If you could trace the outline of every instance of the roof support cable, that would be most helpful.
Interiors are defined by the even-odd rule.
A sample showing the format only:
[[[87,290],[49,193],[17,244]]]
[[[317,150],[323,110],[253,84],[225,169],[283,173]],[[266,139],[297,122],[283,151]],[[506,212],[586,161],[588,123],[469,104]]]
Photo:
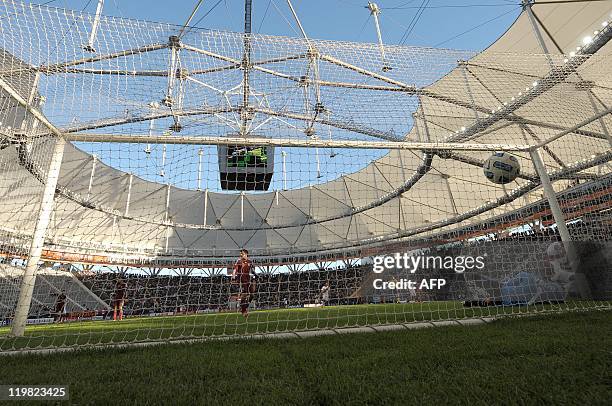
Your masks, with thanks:
[[[104,3],[104,0],[98,0],[96,11],[89,38],[87,44],[83,46],[83,49],[88,52],[95,53],[96,51],[94,47],[94,43],[98,28],[99,24]]]
[[[379,20],[380,9],[378,5],[372,2],[368,2],[367,8],[369,9],[371,14],[373,17],[375,25],[379,46],[381,54],[382,66],[382,71],[387,72],[392,69],[388,63],[386,59],[384,45],[382,39],[382,37]]]

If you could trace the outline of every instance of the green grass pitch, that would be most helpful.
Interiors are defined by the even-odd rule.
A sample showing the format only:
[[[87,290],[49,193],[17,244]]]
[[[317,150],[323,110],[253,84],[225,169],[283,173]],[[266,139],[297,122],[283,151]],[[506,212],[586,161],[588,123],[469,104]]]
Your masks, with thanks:
[[[0,351],[25,348],[63,347],[88,344],[92,345],[126,343],[172,339],[190,339],[324,329],[456,319],[563,310],[581,309],[585,306],[580,302],[570,302],[558,305],[544,305],[474,308],[464,308],[460,302],[425,302],[425,303],[334,306],[319,308],[276,309],[252,311],[247,321],[238,312],[158,317],[135,317],[116,322],[112,321],[94,321],[32,326],[27,327],[25,337],[16,339],[8,338],[9,327],[0,328]]]
[[[612,394],[611,378],[612,358],[612,311],[590,311],[517,318],[505,318],[488,324],[468,327],[447,327],[367,334],[351,334],[300,339],[228,340],[134,348],[91,350],[45,355],[10,356],[1,358],[0,384],[69,384],[73,404],[230,404],[234,405],[283,404],[553,404],[609,404]]]

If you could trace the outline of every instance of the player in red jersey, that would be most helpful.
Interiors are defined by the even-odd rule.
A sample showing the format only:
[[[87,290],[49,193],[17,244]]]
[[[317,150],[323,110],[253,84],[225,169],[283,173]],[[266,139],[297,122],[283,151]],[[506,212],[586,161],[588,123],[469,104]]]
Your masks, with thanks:
[[[127,297],[126,293],[127,287],[126,281],[120,280],[117,283],[113,299],[113,306],[114,310],[113,315],[113,320],[117,320],[117,316],[121,321],[123,318],[123,307]]]
[[[248,308],[250,303],[253,299],[256,286],[254,281],[251,280],[251,275],[257,279],[252,262],[248,258],[248,252],[245,248],[240,251],[240,257],[233,268],[232,279],[233,283],[238,283],[240,288],[239,293],[239,297],[241,313],[245,318],[248,317]]]
[[[64,321],[66,317],[66,305],[67,297],[64,291],[61,291],[57,296],[55,306],[54,321],[60,323]]]

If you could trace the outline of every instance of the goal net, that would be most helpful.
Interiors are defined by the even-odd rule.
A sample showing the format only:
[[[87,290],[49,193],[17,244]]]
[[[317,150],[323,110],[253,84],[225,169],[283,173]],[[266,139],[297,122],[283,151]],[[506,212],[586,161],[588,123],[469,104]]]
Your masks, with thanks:
[[[514,54],[396,46],[354,43],[221,32],[94,15],[15,1],[1,1],[0,10],[0,244],[0,351],[23,349],[260,334],[491,317],[508,314],[609,307],[612,221],[611,116],[609,25],[603,27],[572,55]],[[247,249],[249,259],[238,260],[242,249]]]

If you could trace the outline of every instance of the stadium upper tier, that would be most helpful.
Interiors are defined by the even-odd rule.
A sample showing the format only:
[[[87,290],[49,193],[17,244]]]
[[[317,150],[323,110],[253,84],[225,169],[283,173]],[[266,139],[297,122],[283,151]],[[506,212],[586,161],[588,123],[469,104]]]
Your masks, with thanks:
[[[95,33],[94,52],[86,48],[94,23],[93,15],[13,1],[1,1],[0,68],[0,241],[6,253],[26,251],[36,224],[53,151],[59,137],[65,139],[59,179],[44,252],[90,255],[83,262],[117,263],[126,258],[233,258],[242,246],[261,257],[344,255],[347,250],[429,237],[497,217],[542,200],[540,182],[527,148],[537,146],[556,191],[610,174],[612,114],[612,34],[610,5],[605,2],[532,1],[502,37],[482,53],[385,45],[385,64],[377,44],[310,40],[191,29],[178,39],[179,26],[102,16]],[[222,166],[239,165],[217,152],[216,146],[230,144],[233,155],[252,147],[267,146],[271,156],[265,164],[258,149],[259,166],[275,164],[269,191],[262,192],[224,192],[219,186]],[[499,185],[486,181],[481,166],[488,156],[503,148],[518,158],[522,174],[511,184]]]

